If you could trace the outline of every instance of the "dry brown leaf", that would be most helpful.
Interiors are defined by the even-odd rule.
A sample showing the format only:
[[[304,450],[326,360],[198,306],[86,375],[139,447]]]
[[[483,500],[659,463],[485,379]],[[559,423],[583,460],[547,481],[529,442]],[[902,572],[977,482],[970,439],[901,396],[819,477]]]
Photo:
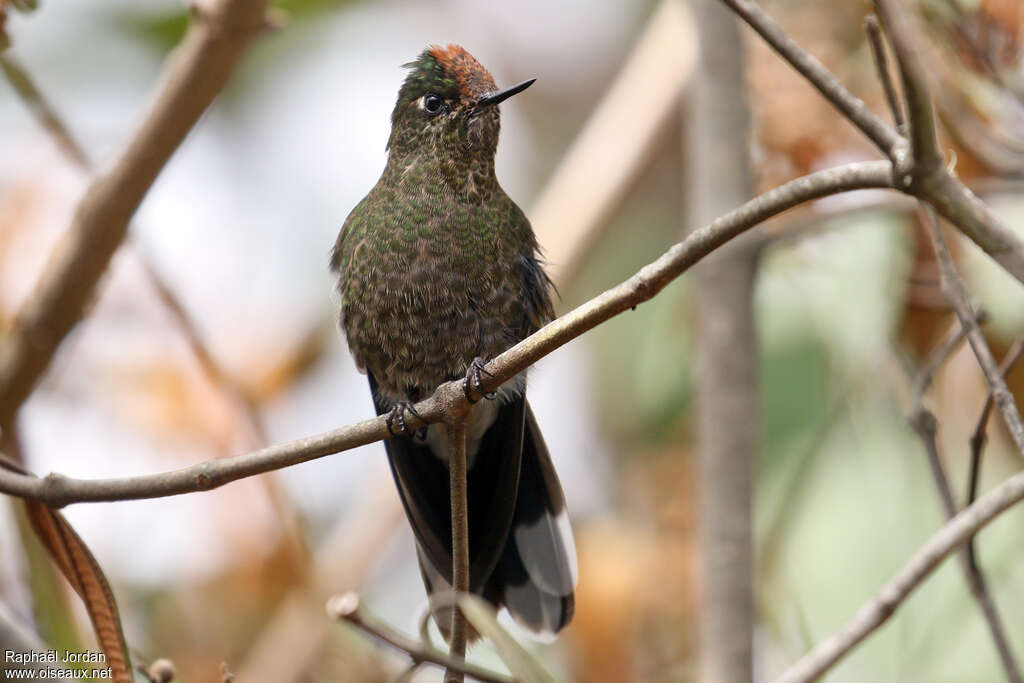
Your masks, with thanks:
[[[33,528],[63,574],[84,602],[99,644],[106,657],[106,664],[110,667],[113,681],[120,683],[133,683],[133,676],[126,642],[122,630],[119,612],[109,583],[91,552],[61,513],[35,501],[25,500],[25,505]]]

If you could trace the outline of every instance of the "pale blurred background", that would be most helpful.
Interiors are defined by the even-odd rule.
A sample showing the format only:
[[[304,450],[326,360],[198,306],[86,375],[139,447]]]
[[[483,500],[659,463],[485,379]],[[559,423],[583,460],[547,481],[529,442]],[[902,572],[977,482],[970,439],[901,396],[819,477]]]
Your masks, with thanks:
[[[406,63],[429,44],[462,43],[503,85],[537,76],[532,89],[504,104],[497,175],[528,213],[656,13],[653,2],[394,2],[283,0],[287,25],[256,40],[230,83],[169,163],[133,221],[132,240],[119,251],[89,318],[75,330],[20,416],[25,457],[31,470],[91,478],[150,473],[253,449],[262,443],[244,408],[251,401],[271,443],[322,432],[373,415],[369,392],[336,330],[336,302],[326,260],[339,226],[383,170],[390,114]],[[953,323],[905,205],[882,193],[857,193],[785,215],[767,226],[756,297],[762,382],[757,495],[757,672],[765,681],[851,616],[939,525],[943,517],[920,444],[904,422],[911,394],[907,374]],[[371,611],[411,633],[426,599],[380,443],[208,492],[152,501],[72,506],[65,512],[111,579],[136,659],[172,658],[183,682],[217,681],[222,660],[246,683],[297,681],[388,681],[403,669],[406,660],[325,617],[322,604],[329,594],[355,589]],[[656,298],[546,357],[531,374],[530,397],[560,474],[576,530],[581,567],[576,620],[555,643],[529,645],[560,679],[586,681],[689,681],[694,673],[695,606],[691,444],[693,282],[687,275]],[[27,69],[93,158],[103,164],[120,150],[188,16],[180,2],[44,0],[38,10],[8,17],[9,53]],[[643,153],[612,146],[577,182],[597,185],[631,155],[639,157],[581,243],[579,261],[559,280],[562,313],[631,275],[683,235],[683,113],[674,105],[649,126]],[[4,81],[0,83],[0,331],[9,327],[87,184]],[[837,668],[830,681],[987,681],[1001,677],[991,640],[956,566],[950,562],[875,636]],[[753,154],[759,191],[811,170],[871,156],[871,150],[812,90],[748,34],[755,139]],[[0,513],[0,604],[55,647],[89,646],[88,622],[7,501]],[[837,0],[809,4],[777,0],[765,7],[879,113],[886,113],[860,26],[866,8]],[[940,81],[962,95],[984,127],[1024,148],[1024,107],[942,31],[954,1],[930,0],[920,5]],[[940,420],[940,440],[959,501],[965,491],[968,440],[984,398],[984,383],[966,347],[941,370],[928,402]],[[980,556],[1016,651],[1024,657],[1024,570],[1020,547],[1024,510],[1007,514],[981,535]],[[957,254],[974,295],[992,316],[986,331],[998,357],[1024,329],[1024,293],[972,246]],[[149,262],[194,318],[201,336],[244,400],[208,380],[144,272]],[[1001,35],[998,68],[1021,83],[1024,16],[1008,1],[955,5],[994,18],[983,29]],[[1010,225],[1024,226],[1023,186],[949,141],[964,180],[987,188],[1003,176],[992,202]],[[997,418],[992,421],[982,483],[986,489],[1020,467]],[[680,10],[677,79],[687,77],[693,32]],[[542,245],[556,245],[561,224],[551,206],[537,226]],[[625,131],[648,114],[643,91],[613,129]],[[500,670],[495,653],[482,646],[471,656]],[[1010,385],[1024,400],[1024,371]]]

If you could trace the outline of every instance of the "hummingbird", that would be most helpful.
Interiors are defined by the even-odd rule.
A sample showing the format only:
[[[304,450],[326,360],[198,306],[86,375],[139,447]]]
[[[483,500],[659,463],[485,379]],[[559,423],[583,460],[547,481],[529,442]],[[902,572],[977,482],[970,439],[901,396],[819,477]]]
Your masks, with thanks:
[[[485,396],[480,392],[486,361],[521,341],[553,318],[552,283],[543,268],[539,245],[525,214],[503,190],[495,176],[495,157],[499,136],[499,103],[531,86],[533,79],[499,90],[491,74],[461,45],[429,46],[410,64],[393,110],[386,167],[377,183],[347,216],[331,253],[330,267],[338,276],[340,323],[356,365],[367,375],[376,412],[386,416],[390,437],[385,442],[390,467],[416,542],[417,557],[428,596],[452,591],[452,550],[448,444],[442,424],[412,430],[413,404],[430,395],[443,382],[461,379],[471,406],[466,425],[470,590],[498,608],[505,607],[518,623],[537,633],[555,634],[573,618],[577,559],[561,486],[536,420],[526,400],[525,371]],[[440,631],[449,639],[450,621],[433,612]]]

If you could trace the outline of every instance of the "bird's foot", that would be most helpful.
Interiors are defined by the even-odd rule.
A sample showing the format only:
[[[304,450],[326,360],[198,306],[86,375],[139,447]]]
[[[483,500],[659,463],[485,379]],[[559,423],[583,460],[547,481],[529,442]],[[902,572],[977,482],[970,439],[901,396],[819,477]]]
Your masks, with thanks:
[[[398,436],[409,435],[411,431],[406,419],[406,413],[410,414],[421,422],[424,426],[417,431],[425,431],[427,427],[426,423],[416,410],[412,401],[402,400],[396,402],[386,417],[386,425],[389,433],[393,436]]]
[[[496,391],[484,392],[482,388],[482,376],[493,377],[492,373],[488,372],[485,366],[485,361],[478,355],[469,365],[466,372],[466,376],[463,385],[463,391],[468,401],[473,404],[479,401],[479,398],[474,398],[474,393],[488,400],[493,400],[496,396]]]

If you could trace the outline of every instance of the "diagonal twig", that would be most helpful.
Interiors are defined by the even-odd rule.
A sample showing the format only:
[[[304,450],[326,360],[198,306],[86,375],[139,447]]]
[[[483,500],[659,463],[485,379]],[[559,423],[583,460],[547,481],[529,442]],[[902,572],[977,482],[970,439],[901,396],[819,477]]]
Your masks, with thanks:
[[[13,56],[7,53],[0,53],[0,69],[20,97],[31,109],[36,118],[54,139],[63,152],[79,167],[85,169],[90,167],[91,163],[85,150],[72,135],[53,107],[49,106],[46,99],[26,70]]]
[[[775,683],[809,683],[817,679],[887,620],[913,591],[941,564],[944,559],[1006,510],[1024,499],[1024,471],[1008,479],[952,518],[915,552],[911,558],[850,621],[835,633],[822,641],[778,678]]]
[[[936,168],[941,168],[943,161],[938,145],[934,110],[927,77],[919,60],[915,58],[908,18],[900,3],[892,0],[877,0],[876,5],[887,30],[895,54],[903,88],[904,103],[907,109],[907,122],[910,145],[910,153],[916,173],[924,175],[932,173]]]
[[[488,683],[512,683],[509,678],[455,658],[396,631],[389,626],[373,618],[361,609],[359,597],[353,592],[330,598],[327,603],[328,616],[347,622],[371,636],[409,655],[414,663],[420,662],[434,664]]]
[[[915,406],[920,405],[925,393],[931,385],[937,371],[960,346],[966,338],[967,331],[958,320],[947,333],[944,339],[931,351],[918,371],[913,382],[913,398]],[[988,316],[986,311],[979,309],[975,315],[975,319],[981,324]]]
[[[980,475],[981,463],[984,449],[987,442],[987,425],[993,404],[992,392],[988,392],[984,404],[969,442],[971,454],[967,489],[966,504],[972,503],[976,498]],[[1001,376],[1005,379],[1024,355],[1024,338],[1020,338],[1013,344],[1000,365],[999,369]],[[972,565],[976,565],[973,538],[968,547],[969,560]]]
[[[971,548],[973,541],[973,536],[957,553],[969,590],[977,602],[988,627],[1008,681],[1012,683],[1021,683],[1021,676],[1017,662],[1010,646],[1005,627],[990,591],[984,575],[978,566],[972,561]],[[946,519],[952,519],[958,510],[947,475],[943,466],[937,443],[937,421],[933,413],[924,407],[922,392],[917,391],[908,420],[922,441]],[[948,358],[952,350],[958,347],[958,343],[954,345],[941,344],[937,350],[943,359]],[[927,380],[917,379],[915,386],[927,386]],[[921,374],[929,371],[927,365]],[[957,341],[963,341],[962,334]],[[961,326],[961,331],[967,329]]]
[[[894,123],[901,134],[905,134],[906,122],[898,94],[890,74],[884,39],[881,28],[875,15],[868,15],[865,19],[865,30],[868,37],[875,66],[887,100]]]
[[[926,211],[928,219],[928,232],[942,273],[942,287],[963,327],[967,330],[968,341],[990,388],[992,398],[998,407],[1009,430],[1019,453],[1024,457],[1024,425],[1012,394],[1009,390],[988,345],[981,332],[968,300],[966,288],[956,269],[943,237],[935,214],[929,207]]]
[[[799,72],[852,123],[864,133],[882,153],[891,158],[897,149],[904,147],[906,143],[893,129],[888,126],[861,100],[848,91],[824,65],[800,46],[752,0],[721,0],[756,31],[774,49]]]

